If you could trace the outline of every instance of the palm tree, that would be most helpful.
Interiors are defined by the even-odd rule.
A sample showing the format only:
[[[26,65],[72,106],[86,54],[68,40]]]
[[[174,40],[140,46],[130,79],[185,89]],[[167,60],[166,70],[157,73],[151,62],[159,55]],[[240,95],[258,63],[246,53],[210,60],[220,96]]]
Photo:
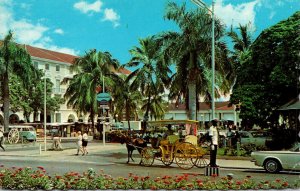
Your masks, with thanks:
[[[97,52],[94,48],[88,52],[82,57],[76,58],[73,65],[71,66],[71,70],[77,72],[72,79],[64,79],[63,84],[69,82],[69,85],[64,96],[68,100],[67,105],[72,107],[76,110],[78,114],[85,114],[90,113],[90,118],[92,121],[92,126],[94,129],[94,120],[95,116],[98,112],[97,102],[96,98],[97,94],[96,90],[97,86],[101,86],[102,82],[102,76],[104,76],[104,82],[119,66],[119,62],[115,59],[113,59],[111,54],[107,52]]]
[[[232,40],[233,44],[234,44],[233,48],[234,50],[230,52],[231,54],[231,59],[233,64],[233,68],[236,75],[237,74],[244,63],[246,63],[250,57],[250,47],[252,44],[251,32],[249,30],[250,26],[251,28],[251,23],[247,23],[249,24],[243,25],[239,24],[239,27],[237,28],[239,32],[239,34],[235,31],[234,31],[232,26],[231,29],[227,34]],[[236,80],[235,78],[234,81]]]
[[[147,98],[146,110],[144,116],[144,120],[146,121],[148,120],[152,95],[157,93],[164,92],[165,88],[169,81],[169,75],[171,71],[168,66],[168,61],[164,58],[167,58],[162,53],[160,48],[161,46],[161,41],[154,36],[152,36],[147,38],[139,40],[140,44],[140,47],[135,47],[130,50],[132,57],[130,61],[126,66],[131,67],[135,67],[140,66],[136,70],[131,73],[128,77],[129,80],[132,80],[131,87],[132,90],[140,90],[143,96]]]
[[[138,116],[138,113],[139,107],[142,97],[141,93],[139,91],[133,90],[131,88],[131,84],[129,79],[124,75],[116,75],[112,78],[113,82],[113,86],[112,96],[114,99],[114,107],[116,108],[114,112],[114,115],[119,115],[118,119],[122,118],[124,112],[124,110],[126,115],[126,119],[128,122],[129,132],[130,130],[130,120],[133,113],[135,117],[135,120]]]
[[[175,3],[168,3],[165,16],[166,19],[174,21],[180,27],[180,32],[166,32],[161,35],[161,37],[165,42],[164,46],[168,46],[164,49],[171,53],[173,61],[176,65],[177,72],[172,77],[173,82],[171,88],[170,99],[176,98],[177,100],[182,97],[185,99],[186,107],[188,111],[189,118],[194,119],[196,118],[196,100],[198,100],[199,95],[208,95],[210,98],[209,88],[211,83],[209,79],[210,74],[208,70],[211,66],[211,24],[212,20],[210,16],[205,10],[199,9],[187,12],[185,5],[179,6]],[[218,19],[216,19],[215,29],[216,53],[216,75],[219,83],[215,83],[222,89],[228,91],[229,87],[225,77],[228,75],[227,56],[227,49],[224,43],[219,40],[223,35],[224,31],[224,27]],[[219,95],[217,90],[213,90],[216,92],[216,97]]]
[[[34,76],[36,71],[32,63],[31,62],[31,58],[25,49],[13,42],[13,34],[10,30],[7,35],[4,39],[0,46],[0,79],[2,90],[3,105],[4,111],[4,130],[8,132],[9,122],[9,111],[10,107],[9,92],[9,75],[12,73],[16,74],[22,80],[22,84],[26,87],[31,83],[31,76]]]

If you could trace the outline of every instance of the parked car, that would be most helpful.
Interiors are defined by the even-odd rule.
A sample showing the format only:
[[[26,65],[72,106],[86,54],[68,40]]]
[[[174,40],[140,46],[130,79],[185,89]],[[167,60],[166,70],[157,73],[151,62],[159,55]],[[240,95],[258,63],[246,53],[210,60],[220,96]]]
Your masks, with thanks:
[[[282,170],[300,170],[300,154],[299,143],[292,148],[292,149],[285,151],[260,151],[252,152],[251,154],[252,160],[250,161],[255,162],[255,165],[264,167],[264,168],[267,172],[274,173],[278,172]]]
[[[271,141],[272,141],[272,137],[270,133],[266,131],[238,131],[240,138],[241,145],[242,144],[253,144],[257,146],[266,146],[267,143]]]

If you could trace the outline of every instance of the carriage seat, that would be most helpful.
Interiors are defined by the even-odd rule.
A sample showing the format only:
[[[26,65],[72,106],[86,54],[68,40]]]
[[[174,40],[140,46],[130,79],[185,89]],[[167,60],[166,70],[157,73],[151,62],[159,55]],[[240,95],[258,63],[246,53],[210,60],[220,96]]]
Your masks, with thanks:
[[[179,136],[177,135],[168,135],[166,140],[162,140],[160,141],[160,145],[173,145],[179,140]]]
[[[185,138],[185,142],[187,142],[193,144],[195,146],[199,145],[198,144],[198,140],[197,136],[193,135],[187,135]]]

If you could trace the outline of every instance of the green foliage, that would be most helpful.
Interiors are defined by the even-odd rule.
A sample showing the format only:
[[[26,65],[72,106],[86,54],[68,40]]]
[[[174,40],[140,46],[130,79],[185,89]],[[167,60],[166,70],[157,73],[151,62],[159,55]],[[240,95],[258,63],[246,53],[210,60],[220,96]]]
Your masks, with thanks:
[[[1,189],[18,190],[147,190],[225,190],[239,190],[284,189],[299,189],[300,181],[290,182],[284,179],[278,179],[270,181],[266,180],[256,181],[248,175],[243,180],[234,179],[226,177],[218,177],[214,175],[210,178],[201,179],[196,175],[183,174],[174,176],[162,175],[161,177],[139,176],[129,173],[129,177],[113,177],[102,172],[98,173],[91,168],[82,174],[77,172],[68,172],[63,175],[50,176],[43,167],[38,167],[38,171],[28,167],[24,168],[2,168],[3,164],[0,168],[0,185]]]
[[[240,59],[241,66],[237,71],[237,78],[236,83],[233,89],[233,93],[231,97],[231,102],[235,104],[242,103],[241,107],[240,116],[243,120],[243,124],[251,126],[255,123],[263,127],[266,126],[268,121],[274,122],[277,108],[286,103],[292,99],[298,97],[299,89],[297,82],[299,76],[300,60],[299,54],[300,50],[299,46],[300,42],[299,30],[300,22],[300,12],[298,11],[286,20],[282,21],[275,25],[263,31],[250,47],[247,59]]]

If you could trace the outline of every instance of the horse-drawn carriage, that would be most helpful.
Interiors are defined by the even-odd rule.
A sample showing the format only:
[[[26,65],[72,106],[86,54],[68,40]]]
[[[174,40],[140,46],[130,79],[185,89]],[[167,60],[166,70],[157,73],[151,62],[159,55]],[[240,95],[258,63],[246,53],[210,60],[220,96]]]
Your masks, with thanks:
[[[20,141],[25,142],[30,141],[28,142],[36,141],[36,132],[34,127],[30,126],[9,126],[9,130],[3,133],[5,138],[6,140],[7,138],[8,143],[12,144],[17,143]]]
[[[144,166],[152,166],[155,160],[160,160],[164,165],[169,166],[175,161],[178,166],[183,169],[189,169],[195,166],[201,168],[207,166],[208,157],[205,157],[206,151],[205,149],[198,145],[197,128],[198,130],[199,123],[198,121],[190,120],[164,120],[160,121],[152,121],[148,122],[147,127],[148,129],[151,128],[155,130],[171,125],[175,129],[184,127],[187,132],[189,126],[189,131],[187,135],[183,136],[176,134],[167,136],[167,139],[161,140],[158,146],[152,138],[151,145],[146,147],[141,150],[141,160],[140,164]]]

